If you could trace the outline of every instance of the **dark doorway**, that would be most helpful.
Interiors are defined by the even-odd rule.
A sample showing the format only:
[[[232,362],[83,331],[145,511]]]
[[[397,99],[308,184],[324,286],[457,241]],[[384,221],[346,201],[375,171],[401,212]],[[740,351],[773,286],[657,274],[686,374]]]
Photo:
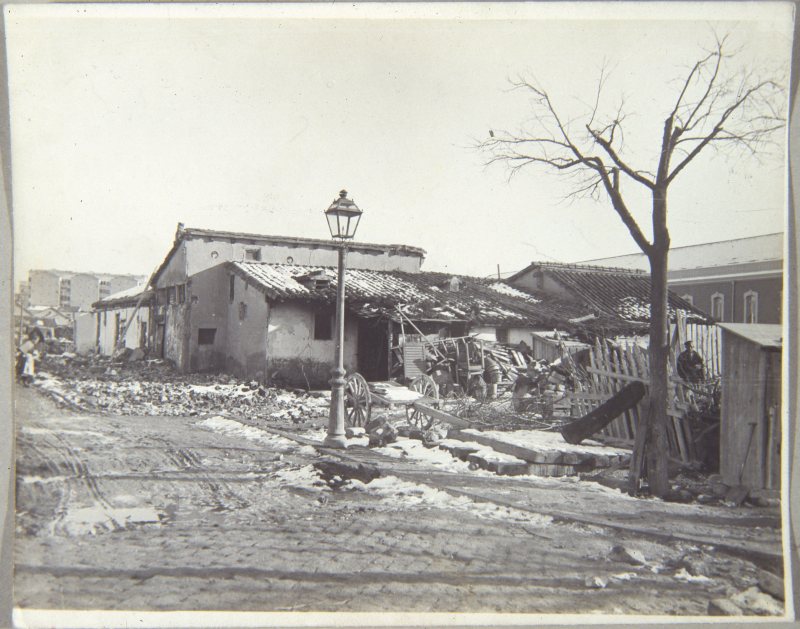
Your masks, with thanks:
[[[388,381],[388,322],[378,319],[358,319],[357,369],[367,381]]]

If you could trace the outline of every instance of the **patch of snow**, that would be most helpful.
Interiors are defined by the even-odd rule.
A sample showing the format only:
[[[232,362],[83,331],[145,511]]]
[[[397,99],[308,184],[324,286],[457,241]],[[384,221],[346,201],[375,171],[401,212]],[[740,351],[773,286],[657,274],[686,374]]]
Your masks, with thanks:
[[[60,428],[57,430],[41,427],[23,426],[21,428],[21,432],[33,435],[45,435],[56,434],[63,435],[68,434],[79,435],[83,437],[90,436],[103,441],[110,441],[113,439],[105,434],[94,431],[86,430],[86,431],[71,429],[66,429]]]
[[[771,596],[760,591],[757,587],[754,586],[731,597],[731,601],[735,604],[746,609],[751,610],[759,614],[771,615],[776,616],[784,614],[783,604]]]
[[[591,440],[585,440],[579,445],[568,444],[559,432],[550,432],[534,430],[523,430],[510,432],[492,431],[480,431],[476,429],[464,429],[463,433],[485,436],[503,442],[534,450],[543,450],[565,452],[586,453],[612,455],[630,454],[628,450],[606,446]]]
[[[306,466],[289,468],[279,470],[274,473],[274,477],[286,485],[297,488],[315,492],[331,491],[330,487],[321,479],[317,470],[311,464]]]
[[[689,583],[710,583],[713,581],[709,577],[702,575],[692,575],[684,568],[682,568],[673,575],[676,580],[683,581]]]
[[[222,416],[214,416],[198,422],[197,425],[228,436],[245,439],[266,445],[279,452],[298,451],[302,446],[291,440]]]
[[[453,496],[446,492],[426,485],[405,481],[393,476],[386,476],[375,479],[369,485],[352,478],[345,486],[350,489],[360,491],[379,497],[383,503],[400,509],[415,508],[431,508],[450,509],[467,512],[475,516],[485,519],[521,522],[535,526],[543,527],[552,523],[551,517],[487,503],[475,501],[465,496]]]
[[[540,301],[532,296],[503,282],[495,282],[488,287],[499,293],[523,299],[531,303],[540,303]]]
[[[41,476],[18,476],[15,478],[25,484],[45,484],[57,482],[65,482],[71,479],[70,477],[62,476],[40,477]]]
[[[617,313],[625,319],[634,320],[647,320],[650,316],[650,304],[638,298],[632,296],[628,296],[621,299],[619,304],[616,309]]]
[[[89,534],[93,535],[103,531],[123,529],[136,524],[149,524],[160,523],[159,513],[151,507],[117,508],[107,508],[95,503],[95,506],[69,510],[61,520],[55,522],[51,528],[51,534],[62,533],[72,536],[77,536]]]

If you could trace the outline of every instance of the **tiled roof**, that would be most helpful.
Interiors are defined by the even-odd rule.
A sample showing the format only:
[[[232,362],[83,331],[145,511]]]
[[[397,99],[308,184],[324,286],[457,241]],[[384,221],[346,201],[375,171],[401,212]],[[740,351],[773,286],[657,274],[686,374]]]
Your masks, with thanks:
[[[555,280],[565,288],[573,301],[581,302],[600,312],[630,322],[649,323],[650,282],[649,273],[643,271],[611,267],[604,267],[546,262],[532,262],[529,266],[513,275],[508,281],[513,283],[519,278],[529,273],[542,272]],[[683,310],[690,318],[706,322],[711,322],[707,315],[671,291],[668,293],[670,316],[674,316],[675,310]]]
[[[584,317],[591,312],[583,307],[550,299],[545,300],[533,294],[494,280],[432,272],[373,271],[348,268],[346,272],[346,301],[348,309],[362,316],[398,318],[397,309],[412,320],[468,321],[478,324],[538,328],[563,327],[570,318]],[[229,269],[265,292],[270,299],[277,301],[301,300],[310,302],[331,303],[335,302],[336,270],[332,268],[250,262],[228,262]],[[577,324],[569,326],[574,331],[588,331],[599,323],[612,327],[613,331],[630,330],[635,327],[607,317],[601,320],[592,320],[591,325]],[[299,281],[306,275],[324,273],[330,277],[330,285],[317,288]],[[459,286],[451,291],[451,281],[455,277]]]
[[[538,266],[572,292],[576,296],[599,309],[616,315],[628,321],[648,322],[650,318],[650,275],[641,271],[576,265],[562,265],[547,263]],[[668,290],[670,316],[674,315],[675,310],[682,310],[691,316],[705,320],[707,316],[683,299]]]

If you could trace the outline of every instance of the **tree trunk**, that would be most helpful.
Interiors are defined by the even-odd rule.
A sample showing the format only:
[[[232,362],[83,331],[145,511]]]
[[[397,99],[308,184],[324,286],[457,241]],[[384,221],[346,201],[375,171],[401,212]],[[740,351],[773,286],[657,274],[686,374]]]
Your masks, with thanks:
[[[669,340],[668,327],[667,270],[668,246],[656,242],[650,257],[651,279],[650,302],[651,300],[649,351],[650,382],[649,401],[647,416],[649,427],[647,444],[648,480],[652,494],[661,497],[665,496],[669,490],[668,467],[667,411],[669,390],[668,383]]]

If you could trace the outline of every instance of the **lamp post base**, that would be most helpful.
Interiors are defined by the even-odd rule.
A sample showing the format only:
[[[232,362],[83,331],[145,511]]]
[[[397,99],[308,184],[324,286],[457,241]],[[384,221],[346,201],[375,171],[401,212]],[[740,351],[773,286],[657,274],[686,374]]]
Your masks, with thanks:
[[[341,435],[327,435],[323,442],[323,446],[331,448],[340,449],[346,449],[347,445],[345,436]]]
[[[345,408],[344,399],[345,395],[344,391],[345,385],[345,371],[343,367],[339,366],[332,370],[332,377],[330,382],[332,386],[328,428],[327,435],[323,441],[323,445],[329,447],[342,449],[346,448],[345,425]]]

